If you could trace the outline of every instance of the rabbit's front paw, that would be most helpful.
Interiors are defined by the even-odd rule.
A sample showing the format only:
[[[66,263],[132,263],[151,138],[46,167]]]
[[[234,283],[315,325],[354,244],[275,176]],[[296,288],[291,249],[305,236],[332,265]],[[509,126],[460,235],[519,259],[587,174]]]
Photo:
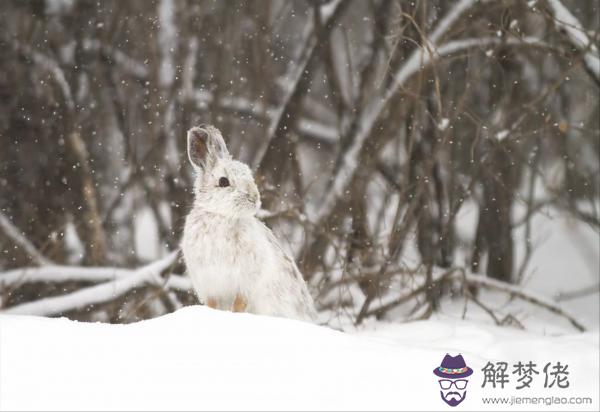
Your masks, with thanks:
[[[247,302],[245,298],[241,295],[237,294],[233,303],[232,311],[235,312],[243,312],[246,310],[247,306]]]
[[[205,305],[212,309],[218,309],[218,303],[217,299],[210,297],[206,299]]]

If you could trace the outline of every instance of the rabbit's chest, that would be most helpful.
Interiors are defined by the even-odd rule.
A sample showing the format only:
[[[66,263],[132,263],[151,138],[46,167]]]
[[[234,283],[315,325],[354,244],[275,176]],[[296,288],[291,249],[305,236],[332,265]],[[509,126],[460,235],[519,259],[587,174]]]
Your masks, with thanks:
[[[186,223],[186,231],[182,246],[189,273],[195,283],[208,294],[215,294],[222,295],[235,290],[243,290],[249,288],[259,276],[265,263],[265,253],[261,253],[262,245],[262,240],[256,237],[256,231],[251,222],[242,222],[214,224],[214,222],[204,222],[200,220],[193,221]]]
[[[198,252],[202,261],[209,265],[214,265],[226,267],[243,267],[249,264],[255,266],[260,259],[258,254],[256,241],[248,229],[244,227],[238,227],[231,230],[224,230],[220,228],[213,228],[208,231],[207,236],[204,236],[192,247],[199,248]]]

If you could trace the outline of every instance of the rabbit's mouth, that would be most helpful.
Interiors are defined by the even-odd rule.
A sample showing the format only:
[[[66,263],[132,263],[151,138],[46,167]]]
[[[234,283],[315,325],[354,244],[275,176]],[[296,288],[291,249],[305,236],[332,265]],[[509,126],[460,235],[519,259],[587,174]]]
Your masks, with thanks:
[[[239,207],[253,214],[259,210],[261,205],[260,198],[251,194],[245,194],[241,196],[240,195],[238,203]]]

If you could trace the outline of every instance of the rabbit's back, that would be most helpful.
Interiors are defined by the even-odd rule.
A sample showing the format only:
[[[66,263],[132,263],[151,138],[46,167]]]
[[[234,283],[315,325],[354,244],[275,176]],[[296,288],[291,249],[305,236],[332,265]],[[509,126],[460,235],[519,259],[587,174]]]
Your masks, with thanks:
[[[273,233],[262,222],[258,222],[259,228],[268,244],[268,248],[272,257],[265,268],[265,272],[270,274],[259,279],[260,284],[255,288],[257,297],[255,300],[257,304],[256,313],[262,313],[298,319],[313,320],[315,316],[314,304],[304,280],[292,257],[283,250]]]

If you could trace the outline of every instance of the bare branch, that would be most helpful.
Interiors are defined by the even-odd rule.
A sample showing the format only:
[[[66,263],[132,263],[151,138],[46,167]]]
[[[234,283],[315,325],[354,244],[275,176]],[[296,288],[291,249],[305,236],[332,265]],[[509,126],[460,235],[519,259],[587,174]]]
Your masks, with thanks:
[[[322,20],[319,26],[314,22],[311,24],[307,25],[302,43],[303,45],[299,54],[299,62],[291,68],[290,72],[287,76],[289,84],[282,103],[281,103],[268,131],[268,136],[258,152],[254,164],[255,168],[261,168],[265,167],[268,150],[272,140],[285,133],[290,123],[290,117],[296,106],[304,95],[305,91],[305,87],[300,87],[302,79],[306,77],[306,72],[310,63],[315,59],[318,41],[322,37],[329,33],[332,27],[331,22],[338,17],[343,9],[349,3],[346,1],[336,0],[319,8],[319,15]]]
[[[85,224],[90,236],[90,243],[87,247],[93,262],[103,262],[106,252],[106,236],[103,228],[98,205],[96,189],[94,184],[94,180],[89,158],[89,152],[84,141],[79,132],[73,132],[68,135],[67,141],[78,161],[78,165],[82,173],[82,197],[86,203],[85,218]]]
[[[536,305],[548,310],[557,315],[565,318],[578,330],[582,332],[586,330],[586,327],[576,319],[573,315],[550,300],[546,298],[525,290],[523,287],[510,284],[484,276],[466,273],[461,269],[454,269],[449,271],[434,273],[431,284],[437,284],[445,279],[461,281],[470,286],[479,286],[498,291],[503,292],[532,304]],[[424,281],[420,285],[404,295],[369,311],[367,316],[375,315],[380,316],[392,309],[409,301],[416,296],[422,293],[425,293],[429,284]]]
[[[16,244],[23,248],[23,249],[29,256],[32,259],[41,266],[52,265],[55,263],[43,255],[22,233],[4,214],[0,212],[0,227],[6,236]]]
[[[419,48],[414,51],[406,62],[398,70],[390,87],[381,95],[375,96],[362,114],[354,134],[350,140],[351,144],[341,160],[341,165],[331,181],[331,190],[326,191],[318,216],[319,221],[330,214],[338,200],[345,192],[346,188],[358,166],[358,158],[366,140],[371,134],[376,123],[392,98],[410,77],[421,69],[420,63],[426,55],[424,48]],[[461,0],[454,5],[450,11],[438,24],[427,41],[427,49],[437,49],[436,45],[454,23],[469,9],[479,2],[475,0]]]
[[[582,332],[586,330],[586,327],[576,320],[576,318],[553,302],[543,297],[527,291],[522,287],[513,285],[487,277],[467,273],[464,275],[466,282],[472,285],[482,286],[491,289],[504,292],[528,302],[542,307],[556,314],[565,318],[577,329]]]
[[[36,64],[45,70],[52,74],[52,78],[56,83],[61,91],[65,104],[69,110],[74,110],[75,105],[71,88],[67,80],[64,72],[58,63],[52,58],[46,55],[16,41],[14,41],[14,46],[20,53],[29,58]]]

